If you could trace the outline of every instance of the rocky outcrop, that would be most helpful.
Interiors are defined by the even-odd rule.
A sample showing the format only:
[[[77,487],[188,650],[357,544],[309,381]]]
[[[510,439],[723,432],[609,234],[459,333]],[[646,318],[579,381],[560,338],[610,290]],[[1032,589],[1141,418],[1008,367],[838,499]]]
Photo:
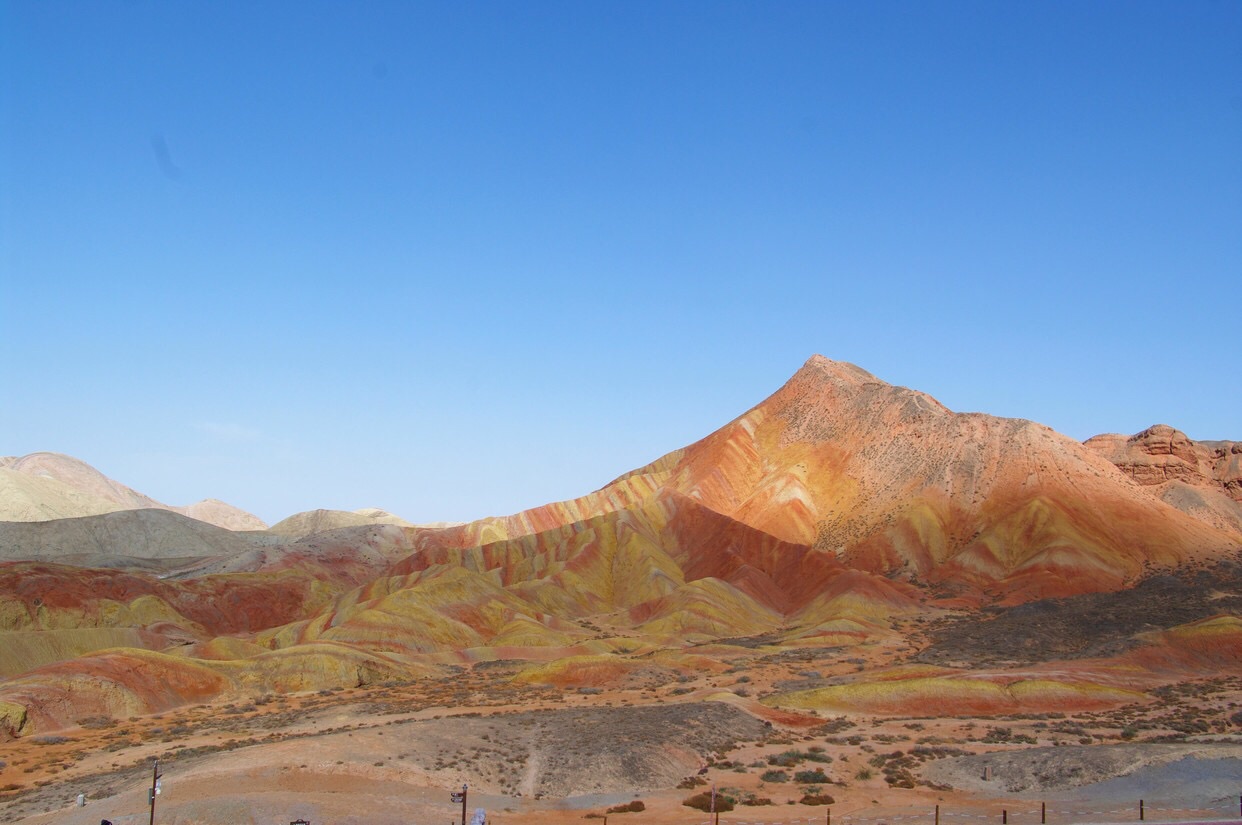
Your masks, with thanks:
[[[1168,425],[1158,424],[1132,436],[1109,434],[1096,436],[1086,441],[1085,446],[1106,458],[1141,485],[1157,485],[1172,481],[1182,481],[1198,486],[1218,488],[1236,501],[1242,501],[1242,443],[1225,441],[1195,442],[1184,433]]]
[[[1242,442],[1218,441],[1195,442],[1184,433],[1168,425],[1158,424],[1134,435],[1106,434],[1088,439],[1083,445],[1108,460],[1138,484],[1150,488],[1165,502],[1218,528],[1242,533]]]

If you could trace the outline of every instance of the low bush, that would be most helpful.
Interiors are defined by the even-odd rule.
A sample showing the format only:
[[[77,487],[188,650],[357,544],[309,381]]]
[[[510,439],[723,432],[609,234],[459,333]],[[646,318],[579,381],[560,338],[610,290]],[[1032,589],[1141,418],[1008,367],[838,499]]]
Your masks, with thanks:
[[[77,721],[78,725],[84,728],[91,729],[105,729],[114,727],[118,723],[115,719],[105,716],[91,716]]]
[[[709,792],[701,792],[685,799],[681,804],[688,807],[705,812],[712,812],[713,795]],[[730,797],[717,793],[715,797],[715,812],[727,812],[734,810],[734,802]]]
[[[790,750],[782,753],[768,756],[767,761],[769,765],[784,767],[793,767],[799,764],[803,760],[803,756],[798,750]]]

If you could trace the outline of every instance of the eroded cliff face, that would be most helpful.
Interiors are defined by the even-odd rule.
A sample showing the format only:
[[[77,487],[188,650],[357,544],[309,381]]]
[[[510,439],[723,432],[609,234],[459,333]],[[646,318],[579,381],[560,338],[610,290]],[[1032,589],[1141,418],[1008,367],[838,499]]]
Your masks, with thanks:
[[[1196,442],[1180,431],[1168,425],[1158,424],[1131,436],[1116,434],[1098,435],[1086,441],[1084,445],[1106,458],[1139,484],[1147,486],[1163,484],[1170,481],[1181,481],[1195,485],[1219,489],[1235,501],[1242,501],[1242,443],[1225,441]]]
[[[1096,436],[1086,441],[1084,446],[1110,461],[1135,482],[1149,489],[1163,501],[1219,529],[1242,534],[1242,442],[1220,441],[1194,441],[1184,433],[1168,425],[1158,424],[1134,435],[1108,434]]]

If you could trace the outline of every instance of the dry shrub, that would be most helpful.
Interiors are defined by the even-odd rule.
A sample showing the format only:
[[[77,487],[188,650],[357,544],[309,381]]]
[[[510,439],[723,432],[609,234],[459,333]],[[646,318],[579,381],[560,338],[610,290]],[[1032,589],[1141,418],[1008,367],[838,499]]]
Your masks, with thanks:
[[[799,771],[794,774],[794,782],[800,784],[808,784],[827,783],[829,779],[822,769],[817,769],[813,770],[807,770]]]
[[[712,812],[712,794],[708,792],[701,792],[683,800],[682,805],[706,812]],[[715,812],[727,812],[733,810],[734,804],[730,798],[719,793],[715,794]]]

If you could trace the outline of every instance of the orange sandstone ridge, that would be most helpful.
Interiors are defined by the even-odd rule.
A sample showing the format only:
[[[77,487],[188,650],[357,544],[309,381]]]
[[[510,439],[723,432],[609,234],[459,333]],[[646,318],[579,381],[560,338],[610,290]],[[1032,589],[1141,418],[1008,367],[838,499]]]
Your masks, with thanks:
[[[522,663],[515,681],[563,688],[620,689],[697,672],[724,671],[736,657],[814,649],[863,663],[851,682],[804,695],[770,694],[768,715],[852,707],[878,713],[909,712],[932,698],[979,713],[1042,712],[1055,705],[1097,708],[1132,702],[1163,681],[1240,668],[1235,600],[1203,597],[1194,616],[1176,612],[1162,626],[1108,630],[1127,651],[1089,667],[1050,664],[1033,674],[993,666],[980,679],[960,671],[876,676],[867,663],[899,663],[929,644],[928,621],[974,621],[980,606],[1002,612],[1035,601],[1056,609],[1095,594],[1125,593],[1154,575],[1230,569],[1242,546],[1236,445],[1194,442],[1157,427],[1131,439],[1106,435],[1082,444],[1029,421],[952,412],[926,394],[886,384],[860,368],[815,356],[772,396],[714,433],[584,496],[508,516],[441,528],[413,528],[386,514],[311,513],[235,547],[194,527],[194,540],[212,548],[193,558],[108,552],[125,537],[103,529],[124,514],[48,523],[39,535],[40,565],[17,561],[0,567],[0,628],[13,642],[0,657],[0,737],[51,730],[91,715],[126,716],[224,697],[341,687],[440,674],[463,664],[509,659]],[[15,560],[36,540],[0,524],[0,545]],[[162,515],[157,530],[144,519],[147,539],[187,535],[187,526]],[[92,570],[63,564],[75,558],[104,559],[125,570]],[[1172,638],[1188,640],[1175,656]]]

